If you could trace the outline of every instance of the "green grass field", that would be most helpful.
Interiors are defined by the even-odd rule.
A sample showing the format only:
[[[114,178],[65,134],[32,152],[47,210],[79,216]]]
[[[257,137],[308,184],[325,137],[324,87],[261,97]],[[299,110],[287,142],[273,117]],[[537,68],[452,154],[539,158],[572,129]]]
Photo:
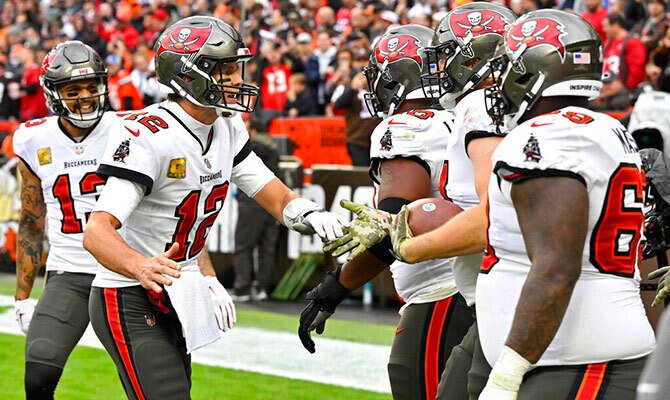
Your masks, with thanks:
[[[293,400],[310,399],[351,399],[362,400],[391,399],[388,395],[341,387],[248,372],[193,364],[193,381],[192,396],[194,400],[227,399],[289,399]],[[111,360],[104,350],[79,346],[75,349],[68,361],[56,393],[56,398],[90,400],[99,399],[103,400],[124,399],[125,395]],[[25,337],[0,334],[0,399],[5,400],[23,399],[23,372]],[[390,345],[394,335],[394,326],[349,321],[335,320],[328,322],[325,337],[374,344]],[[286,315],[238,307],[238,325],[292,333],[297,331],[298,316]],[[0,283],[0,295],[14,295],[14,286],[9,283]],[[42,288],[36,284],[31,297],[38,298]],[[0,307],[0,312],[10,311],[11,307]]]
[[[345,321],[333,319],[328,321],[323,337],[334,339],[346,340],[361,343],[385,345],[391,346],[395,333],[395,326],[362,322]],[[299,315],[288,315],[255,310],[238,305],[237,310],[238,326],[261,328],[267,330],[297,333]],[[14,296],[15,286],[8,283],[0,283],[0,294]],[[37,299],[43,290],[42,285],[35,285],[30,297]]]
[[[354,399],[363,400],[390,399],[390,395],[386,395],[340,387],[253,373],[193,364],[193,381],[192,396],[194,400],[225,399],[312,399]],[[111,360],[104,351],[85,347],[77,347],[71,355],[56,392],[56,398],[66,399],[101,400],[124,399],[125,395]],[[24,399],[23,384],[24,337],[0,334],[0,397],[4,400]]]

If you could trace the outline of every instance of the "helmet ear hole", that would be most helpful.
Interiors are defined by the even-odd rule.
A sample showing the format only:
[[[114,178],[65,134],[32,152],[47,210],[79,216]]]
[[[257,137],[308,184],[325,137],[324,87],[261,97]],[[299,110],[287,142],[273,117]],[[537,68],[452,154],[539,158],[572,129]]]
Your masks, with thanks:
[[[398,84],[398,82],[393,81],[384,85],[384,88],[387,90],[394,90]]]
[[[463,64],[464,66],[468,68],[472,68],[478,64],[481,60],[481,58],[479,57],[474,57],[466,60]]]
[[[522,75],[515,80],[515,83],[519,85],[524,86],[529,82],[533,75],[534,74],[528,73],[526,73]]]

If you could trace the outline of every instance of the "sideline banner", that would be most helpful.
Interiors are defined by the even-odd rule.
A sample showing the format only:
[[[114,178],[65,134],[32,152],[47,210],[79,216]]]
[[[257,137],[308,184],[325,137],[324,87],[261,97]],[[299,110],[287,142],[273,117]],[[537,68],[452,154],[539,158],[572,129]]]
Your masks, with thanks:
[[[305,168],[309,168],[314,164],[331,164],[350,165],[351,161],[346,148],[346,122],[344,117],[303,117],[299,118],[274,118],[269,127],[269,135],[287,135],[294,144],[294,155],[301,159]]]

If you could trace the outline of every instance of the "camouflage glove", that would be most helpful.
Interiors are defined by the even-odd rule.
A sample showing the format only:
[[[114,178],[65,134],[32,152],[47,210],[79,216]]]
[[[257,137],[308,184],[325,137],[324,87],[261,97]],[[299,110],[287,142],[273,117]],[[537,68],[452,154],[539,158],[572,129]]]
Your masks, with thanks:
[[[391,216],[389,213],[343,199],[340,203],[342,207],[356,214],[355,219],[350,222],[350,226],[344,228],[344,235],[338,239],[328,242],[324,246],[323,251],[331,254],[336,257],[351,251],[346,261],[350,261],[379,242],[387,236],[390,228]]]
[[[652,307],[663,304],[665,299],[670,295],[670,286],[668,283],[668,271],[670,271],[670,266],[666,266],[650,273],[648,276],[649,279],[655,279],[660,278],[658,285],[657,293],[652,303]]]
[[[407,206],[403,206],[400,211],[396,216],[391,227],[390,234],[393,248],[391,252],[396,259],[400,261],[406,262],[403,252],[403,246],[407,240],[412,238],[414,236],[410,228],[408,220],[409,218],[409,211]]]

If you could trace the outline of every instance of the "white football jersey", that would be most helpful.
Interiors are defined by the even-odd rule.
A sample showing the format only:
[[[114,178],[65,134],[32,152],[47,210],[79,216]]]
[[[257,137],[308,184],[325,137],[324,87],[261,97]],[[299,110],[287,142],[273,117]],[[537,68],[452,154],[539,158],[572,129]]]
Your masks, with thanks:
[[[448,168],[448,178],[446,188],[446,192],[449,199],[465,210],[473,207],[480,202],[475,186],[474,166],[467,152],[468,143],[475,139],[501,135],[486,111],[484,89],[480,89],[469,94],[459,101],[454,110],[454,121],[455,129],[449,137],[447,152]],[[481,264],[483,253],[455,257],[453,261],[454,276],[459,291],[466,301],[471,307],[475,301],[475,294],[478,271]]]
[[[376,186],[379,182],[379,160],[401,157],[414,159],[427,170],[431,178],[431,197],[446,198],[445,186],[447,178],[447,164],[445,159],[448,140],[453,127],[453,116],[450,112],[441,110],[414,110],[397,114],[388,117],[377,126],[371,135],[371,157],[372,161],[371,174]],[[407,304],[431,302],[453,295],[456,291],[450,259],[439,259],[413,264],[408,264],[396,261],[390,267],[396,290]]]
[[[498,357],[511,328],[520,293],[531,267],[510,194],[512,184],[527,178],[550,176],[574,177],[586,185],[589,198],[588,229],[583,253],[581,274],[575,287],[567,310],[555,337],[536,365],[571,365],[637,358],[650,353],[655,345],[654,333],[648,321],[640,298],[638,260],[644,217],[642,212],[644,179],[640,166],[641,162],[634,140],[620,123],[609,116],[576,107],[566,107],[555,113],[539,116],[523,123],[504,138],[493,155],[494,172],[489,185],[489,222],[487,251],[477,283],[476,300],[479,333],[483,350],[488,362],[493,364]]]
[[[38,119],[21,124],[14,134],[13,144],[15,153],[41,182],[43,195],[47,210],[47,236],[50,246],[46,266],[47,272],[52,270],[94,274],[97,269],[97,261],[82,247],[83,233],[87,219],[105,182],[96,172],[102,160],[111,127],[117,118],[114,113],[107,112],[93,130],[79,142],[63,131],[56,116]]]
[[[207,236],[218,215],[228,194],[229,186],[236,173],[234,167],[246,158],[251,152],[248,134],[240,115],[230,118],[218,118],[212,126],[204,125],[191,117],[176,103],[168,101],[153,105],[120,119],[115,130],[111,133],[108,147],[98,172],[103,175],[113,176],[139,183],[147,189],[145,195],[124,223],[126,244],[148,257],[153,257],[167,251],[175,241],[180,244],[179,252],[173,259],[181,264],[183,271],[198,271],[197,259],[206,243]],[[113,272],[101,266],[92,285],[102,287],[121,287],[139,285],[138,281]]]

